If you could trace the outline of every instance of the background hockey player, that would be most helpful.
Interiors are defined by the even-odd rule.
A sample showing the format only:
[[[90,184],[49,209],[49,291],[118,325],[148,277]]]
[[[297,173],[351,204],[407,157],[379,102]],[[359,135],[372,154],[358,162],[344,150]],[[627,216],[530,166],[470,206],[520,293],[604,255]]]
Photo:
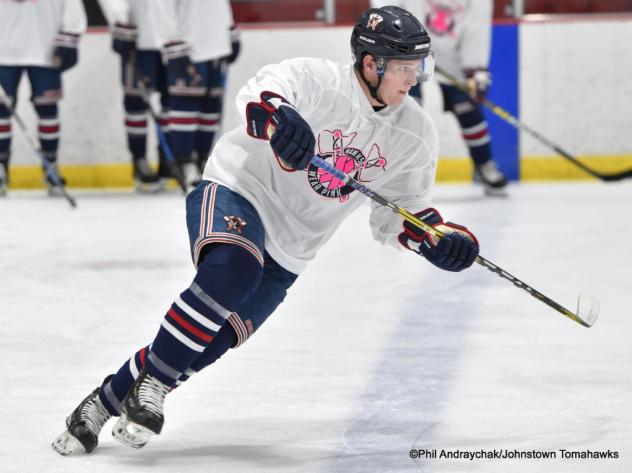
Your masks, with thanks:
[[[438,65],[452,75],[468,83],[470,90],[469,96],[438,75],[444,103],[444,109],[453,113],[459,122],[464,140],[474,164],[475,178],[485,185],[487,193],[492,194],[504,195],[507,182],[492,159],[491,139],[486,121],[477,98],[484,95],[491,84],[491,76],[488,69],[491,44],[491,33],[493,9],[493,0],[370,0],[373,7],[396,5],[407,9],[424,23],[432,39]],[[412,89],[412,95],[421,96],[421,86]]]
[[[177,39],[166,44],[163,50],[167,71],[170,110],[169,114],[170,140],[176,159],[181,167],[183,176],[187,185],[197,184],[213,143],[215,134],[219,130],[227,65],[232,63],[237,59],[240,49],[239,32],[234,23],[229,0],[189,0],[175,2],[178,34]],[[208,18],[212,20],[209,26]]]
[[[243,125],[221,136],[205,168],[202,182],[187,196],[187,224],[196,276],[169,308],[151,345],[142,348],[81,402],[67,420],[67,429],[52,444],[61,455],[80,450],[91,451],[97,446],[99,432],[110,416],[120,416],[113,429],[114,436],[127,445],[141,448],[152,434],[160,434],[164,423],[163,402],[169,390],[221,357],[228,349],[243,344],[275,310],[294,281],[343,220],[363,203],[366,197],[309,163],[315,153],[366,183],[389,200],[417,212],[417,216],[447,234],[440,241],[415,228],[381,206],[373,205],[369,223],[376,241],[416,252],[441,269],[458,272],[471,266],[478,253],[477,239],[464,227],[448,223],[430,205],[438,154],[437,132],[430,118],[408,93],[418,80],[428,79],[433,68],[430,39],[422,25],[411,14],[395,6],[364,11],[353,30],[351,40],[354,64],[345,66],[323,59],[299,58],[264,67],[239,93],[236,102]]]
[[[128,146],[132,158],[133,175],[137,189],[143,191],[153,191],[161,188],[160,178],[152,168],[147,158],[148,111],[139,83],[142,79],[149,92],[159,91],[162,108],[160,125],[164,133],[168,136],[168,111],[169,101],[166,84],[166,69],[163,63],[161,52],[163,45],[173,40],[177,35],[177,23],[174,18],[175,10],[175,0],[100,0],[101,7],[108,20],[112,34],[112,48],[121,57],[121,77],[124,93],[125,126]],[[161,167],[167,176],[166,165],[161,162]]]
[[[16,108],[18,87],[25,71],[31,86],[31,100],[38,118],[38,132],[42,156],[50,165],[53,174],[60,175],[57,165],[60,136],[60,126],[58,110],[58,102],[62,97],[62,85],[61,74],[76,65],[78,58],[77,47],[80,35],[86,30],[86,15],[81,0],[65,0],[29,1],[8,0],[0,2],[0,84],[14,108]],[[5,194],[7,190],[12,132],[10,111],[0,100],[0,195]],[[59,190],[47,176],[45,180],[51,194],[57,194]]]

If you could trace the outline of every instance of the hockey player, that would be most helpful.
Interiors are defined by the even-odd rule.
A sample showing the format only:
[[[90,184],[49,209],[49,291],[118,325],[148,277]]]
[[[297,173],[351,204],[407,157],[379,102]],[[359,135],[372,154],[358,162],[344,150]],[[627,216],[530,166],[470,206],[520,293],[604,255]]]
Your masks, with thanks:
[[[430,118],[408,93],[412,85],[431,76],[433,66],[429,35],[418,20],[398,6],[364,11],[350,36],[354,65],[341,65],[324,59],[296,58],[262,68],[239,93],[236,102],[243,125],[220,137],[206,166],[201,183],[187,197],[187,224],[196,276],[168,310],[151,345],[142,348],[81,402],[66,420],[67,429],[52,444],[61,455],[83,450],[90,452],[97,446],[99,431],[111,416],[120,416],[113,429],[114,436],[131,447],[142,447],[152,434],[160,434],[164,422],[163,403],[168,391],[222,356],[230,348],[240,346],[260,327],[286,296],[286,292],[342,221],[364,202],[364,196],[309,163],[315,153],[371,186],[391,201],[417,211],[416,215],[447,235],[439,240],[401,220],[382,206],[373,205],[369,221],[376,241],[416,252],[441,269],[458,272],[471,266],[478,253],[478,241],[465,227],[446,222],[430,204],[438,153],[437,133]]]
[[[218,130],[222,108],[226,67],[237,59],[240,49],[239,32],[234,23],[229,0],[218,0],[211,2],[204,0],[189,0],[185,2],[176,2],[176,16],[178,24],[178,38],[166,44],[163,51],[167,72],[170,107],[169,117],[170,139],[175,157],[178,162],[187,185],[196,184],[200,179],[200,175],[212,146],[215,134]],[[213,18],[213,23],[211,27],[201,18]]]
[[[467,82],[470,90],[469,96],[439,77],[445,110],[453,113],[459,122],[464,140],[469,150],[474,166],[475,179],[483,183],[487,194],[494,195],[505,195],[506,178],[497,168],[492,158],[491,137],[478,99],[484,95],[491,84],[491,75],[488,69],[491,43],[491,25],[493,10],[493,0],[371,0],[372,6],[396,5],[407,9],[425,24],[432,39],[438,65],[451,74]],[[417,86],[410,91],[414,96],[421,97],[421,87]]]
[[[36,2],[32,1],[9,0],[0,2],[0,84],[14,109],[16,105],[18,87],[24,72],[28,75],[31,87],[31,100],[38,118],[38,129],[42,158],[48,162],[53,174],[59,175],[57,164],[60,135],[60,126],[57,103],[62,97],[62,87],[61,74],[74,66],[78,60],[77,47],[80,35],[86,30],[86,15],[81,0],[53,0]],[[6,193],[9,177],[9,166],[11,143],[11,120],[9,108],[0,101],[0,195]],[[61,192],[47,176],[45,182],[49,189],[49,193],[55,195]]]
[[[132,159],[134,180],[137,190],[150,192],[158,190],[162,187],[161,179],[151,166],[147,158],[147,134],[148,126],[147,107],[139,81],[143,81],[147,91],[159,91],[162,108],[161,121],[160,125],[164,133],[168,134],[168,96],[166,82],[166,70],[162,60],[161,52],[163,45],[171,41],[176,37],[175,0],[100,0],[100,4],[110,26],[112,34],[112,48],[121,58],[121,77],[124,93],[125,126],[128,146]],[[167,169],[163,161],[160,167]]]

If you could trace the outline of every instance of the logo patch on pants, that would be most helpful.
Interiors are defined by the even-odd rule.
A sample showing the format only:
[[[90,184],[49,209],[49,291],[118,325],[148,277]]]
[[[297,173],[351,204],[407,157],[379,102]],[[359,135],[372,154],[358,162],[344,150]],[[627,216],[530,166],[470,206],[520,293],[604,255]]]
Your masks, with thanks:
[[[227,223],[227,231],[235,231],[241,234],[243,227],[247,224],[246,221],[239,217],[237,217],[230,215],[226,215],[228,216],[224,216],[224,219]]]

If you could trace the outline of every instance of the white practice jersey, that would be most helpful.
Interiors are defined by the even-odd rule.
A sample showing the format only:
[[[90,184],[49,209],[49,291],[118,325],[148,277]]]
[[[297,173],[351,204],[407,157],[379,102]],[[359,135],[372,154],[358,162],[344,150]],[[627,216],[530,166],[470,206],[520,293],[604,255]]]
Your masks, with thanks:
[[[140,50],[161,50],[166,43],[177,40],[179,35],[176,4],[176,0],[99,0],[102,10],[110,25],[117,23],[132,25],[136,26],[138,33],[138,37],[136,41],[136,47]]]
[[[179,40],[187,42],[191,47],[191,60],[196,63],[231,55],[230,27],[234,24],[229,0],[99,0],[103,10],[110,24],[119,23],[135,25],[138,29],[137,48],[141,50],[160,50],[167,42]]]
[[[351,65],[344,66],[324,59],[298,58],[263,67],[238,94],[236,102],[243,126],[226,133],[216,144],[204,171],[203,178],[225,185],[249,200],[261,216],[266,232],[266,250],[283,267],[294,273],[301,272],[343,220],[368,198],[311,165],[306,171],[288,172],[280,167],[268,141],[250,137],[246,131],[246,104],[259,101],[262,90],[277,93],[293,104],[311,127],[317,139],[317,153],[393,202],[414,212],[428,207],[435,177],[438,152],[438,136],[432,120],[412,98],[407,96],[402,104],[374,111],[360,86]],[[370,224],[375,240],[400,247],[396,236],[403,230],[401,217],[373,203]]]
[[[86,14],[81,0],[31,0],[27,1],[9,0],[0,0],[0,65],[52,67],[54,44],[54,39],[59,32],[81,34],[85,32],[87,25]]]
[[[191,46],[191,61],[196,62],[201,62],[228,56],[232,53],[230,33],[230,29],[233,24],[233,16],[229,0],[178,0],[178,5],[180,21],[179,25],[181,38]]]
[[[493,0],[371,0],[371,7],[381,7],[389,5],[399,6],[407,10],[415,16],[426,28],[431,37],[431,47],[434,52],[437,65],[461,80],[465,79],[464,69],[479,69],[488,67],[491,44],[491,26],[493,11]],[[447,80],[437,73],[438,80]]]

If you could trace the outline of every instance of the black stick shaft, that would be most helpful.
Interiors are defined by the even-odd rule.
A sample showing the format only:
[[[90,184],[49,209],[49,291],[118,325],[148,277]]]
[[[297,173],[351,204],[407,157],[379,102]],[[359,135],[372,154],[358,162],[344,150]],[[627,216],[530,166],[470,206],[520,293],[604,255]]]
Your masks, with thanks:
[[[603,181],[608,182],[621,180],[625,178],[632,177],[632,169],[613,174],[608,174],[600,173],[581,162],[580,160],[531,127],[521,121],[509,112],[485,97],[480,100],[483,105],[489,109],[495,114],[516,128],[526,132],[538,141],[586,172],[592,176]],[[456,87],[463,92],[469,95],[469,90],[467,85],[451,74],[438,67],[435,69]]]
[[[381,205],[400,215],[405,220],[425,231],[433,234],[438,237],[443,237],[442,233],[430,225],[422,221],[405,209],[398,206],[366,187],[350,176],[316,155],[311,161],[316,166],[327,172]],[[504,279],[509,281],[515,286],[525,291],[529,294],[565,316],[586,327],[591,326],[575,314],[561,305],[496,265],[479,255],[476,259],[477,263]]]

